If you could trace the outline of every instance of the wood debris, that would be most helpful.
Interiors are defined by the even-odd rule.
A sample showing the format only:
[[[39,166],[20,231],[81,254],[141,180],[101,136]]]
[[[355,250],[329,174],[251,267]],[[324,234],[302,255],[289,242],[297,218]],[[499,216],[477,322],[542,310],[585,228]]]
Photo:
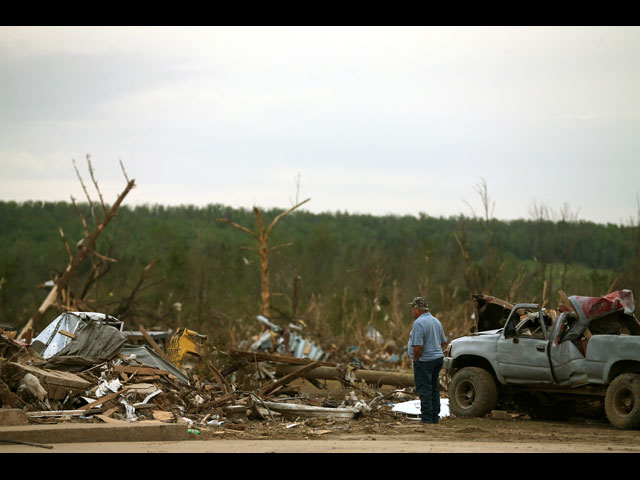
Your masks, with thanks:
[[[220,352],[215,361],[209,358],[203,360],[202,368],[194,372],[182,370],[170,362],[167,355],[144,327],[140,326],[139,330],[150,357],[144,359],[137,345],[133,351],[125,345],[120,353],[110,359],[72,371],[64,371],[70,366],[49,361],[30,349],[29,344],[0,333],[0,407],[23,408],[30,422],[93,422],[125,424],[131,422],[147,420],[184,423],[199,430],[209,428],[239,434],[246,430],[249,421],[266,422],[274,427],[281,425],[277,420],[287,418],[297,423],[296,419],[319,420],[325,423],[308,427],[310,435],[325,435],[334,430],[326,428],[333,420],[356,419],[373,411],[389,410],[387,401],[394,393],[381,393],[381,385],[412,386],[412,377],[396,372],[365,370],[348,365],[295,357],[285,354],[233,349],[226,353]],[[300,385],[308,382],[321,390],[326,380],[335,381],[346,393],[339,398],[331,398],[328,393],[315,396],[301,393]],[[80,335],[66,330],[57,332],[70,342],[79,341]],[[28,374],[30,379],[29,390],[24,383]]]

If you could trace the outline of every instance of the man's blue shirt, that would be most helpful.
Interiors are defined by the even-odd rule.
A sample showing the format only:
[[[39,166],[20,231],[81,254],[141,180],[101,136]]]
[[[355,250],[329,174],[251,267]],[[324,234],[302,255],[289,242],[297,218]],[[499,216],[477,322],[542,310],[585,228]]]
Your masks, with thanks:
[[[413,346],[423,346],[423,350],[418,361],[430,361],[444,356],[441,344],[446,342],[446,339],[443,328],[439,320],[428,312],[418,317],[415,321],[412,328],[408,344],[408,351],[409,355],[413,360]]]

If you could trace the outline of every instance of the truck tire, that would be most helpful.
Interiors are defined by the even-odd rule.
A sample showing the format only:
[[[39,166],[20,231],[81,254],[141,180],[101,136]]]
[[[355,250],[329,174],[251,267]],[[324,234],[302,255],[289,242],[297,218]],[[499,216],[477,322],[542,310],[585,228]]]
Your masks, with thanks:
[[[640,375],[628,373],[620,375],[613,380],[607,389],[605,400],[605,409],[606,415],[610,423],[615,427],[619,429],[636,429],[640,428]]]
[[[485,415],[495,408],[497,403],[497,385],[491,373],[484,369],[476,367],[465,367],[455,373],[448,388],[449,406],[451,413],[458,417],[481,417]]]

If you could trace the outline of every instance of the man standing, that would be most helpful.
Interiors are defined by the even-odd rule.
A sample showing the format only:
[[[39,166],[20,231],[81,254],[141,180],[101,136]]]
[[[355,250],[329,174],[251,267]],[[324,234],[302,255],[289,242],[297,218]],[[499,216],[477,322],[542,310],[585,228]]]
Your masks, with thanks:
[[[428,302],[422,297],[415,297],[413,301],[409,304],[414,321],[408,344],[408,352],[413,361],[415,386],[421,402],[421,419],[423,423],[438,423],[440,410],[439,373],[442,368],[444,353],[447,343],[441,322],[429,312]]]

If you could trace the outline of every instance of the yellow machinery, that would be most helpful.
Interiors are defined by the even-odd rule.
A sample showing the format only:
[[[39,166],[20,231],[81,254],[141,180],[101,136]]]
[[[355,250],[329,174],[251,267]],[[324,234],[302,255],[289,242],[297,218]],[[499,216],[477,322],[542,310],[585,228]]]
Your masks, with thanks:
[[[181,328],[170,338],[167,351],[169,358],[173,364],[186,371],[187,369],[192,370],[196,368],[201,361],[207,336],[185,328]]]

